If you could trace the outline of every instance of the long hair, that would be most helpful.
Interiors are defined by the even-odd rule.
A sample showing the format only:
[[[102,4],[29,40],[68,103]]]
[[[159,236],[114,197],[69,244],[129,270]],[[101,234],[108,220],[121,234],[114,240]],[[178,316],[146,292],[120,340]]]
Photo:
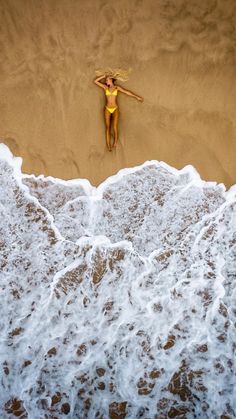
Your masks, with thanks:
[[[127,70],[119,68],[114,69],[108,68],[100,68],[94,71],[96,72],[97,77],[104,76],[104,78],[109,77],[113,79],[114,80],[127,81],[129,77],[129,75],[132,70],[130,67],[128,70]]]

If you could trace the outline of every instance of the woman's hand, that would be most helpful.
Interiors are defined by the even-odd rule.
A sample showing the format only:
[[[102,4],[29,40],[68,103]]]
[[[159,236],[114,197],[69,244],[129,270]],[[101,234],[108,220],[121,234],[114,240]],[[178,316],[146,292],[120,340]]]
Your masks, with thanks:
[[[138,100],[142,102],[145,100],[141,97],[137,97],[137,101]]]

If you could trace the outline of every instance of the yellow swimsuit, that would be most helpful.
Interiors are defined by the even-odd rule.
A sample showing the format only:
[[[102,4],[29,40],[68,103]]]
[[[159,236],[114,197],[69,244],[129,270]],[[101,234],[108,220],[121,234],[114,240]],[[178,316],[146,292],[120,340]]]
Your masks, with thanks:
[[[108,88],[105,90],[105,94],[108,95],[112,95],[117,96],[118,92],[118,91],[117,87],[113,92],[110,92]],[[114,107],[110,107],[106,106],[106,109],[111,113],[112,113],[116,110],[118,106]]]

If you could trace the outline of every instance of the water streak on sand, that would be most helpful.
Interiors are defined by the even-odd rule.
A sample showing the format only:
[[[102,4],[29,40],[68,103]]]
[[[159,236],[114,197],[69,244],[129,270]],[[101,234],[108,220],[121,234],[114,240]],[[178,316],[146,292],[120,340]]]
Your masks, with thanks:
[[[180,171],[154,159],[139,166],[121,170],[96,188],[83,178],[66,181],[50,177],[21,174],[22,158],[14,157],[4,144],[0,144],[0,240],[1,332],[0,355],[2,374],[0,389],[0,416],[9,418],[13,415],[23,417],[118,418],[232,418],[236,416],[235,372],[235,334],[236,312],[235,308],[236,248],[236,184],[227,191],[223,184],[203,181],[191,164]]]

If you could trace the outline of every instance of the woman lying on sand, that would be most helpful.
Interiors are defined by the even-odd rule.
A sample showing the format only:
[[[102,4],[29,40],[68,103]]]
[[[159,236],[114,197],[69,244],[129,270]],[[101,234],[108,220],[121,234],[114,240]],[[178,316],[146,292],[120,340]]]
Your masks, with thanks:
[[[107,99],[107,103],[104,108],[105,114],[106,136],[106,140],[107,146],[109,151],[113,151],[111,147],[115,147],[118,141],[118,123],[119,109],[116,100],[119,91],[129,96],[133,97],[142,102],[143,98],[120,86],[113,83],[118,79],[119,80],[126,81],[125,78],[127,72],[123,70],[119,70],[117,71],[113,71],[108,73],[104,72],[98,77],[94,81],[95,84],[103,88]],[[110,134],[111,120],[113,121],[113,126],[115,137],[113,145],[111,146]],[[105,78],[105,84],[100,81]],[[102,72],[97,70],[96,73]]]

